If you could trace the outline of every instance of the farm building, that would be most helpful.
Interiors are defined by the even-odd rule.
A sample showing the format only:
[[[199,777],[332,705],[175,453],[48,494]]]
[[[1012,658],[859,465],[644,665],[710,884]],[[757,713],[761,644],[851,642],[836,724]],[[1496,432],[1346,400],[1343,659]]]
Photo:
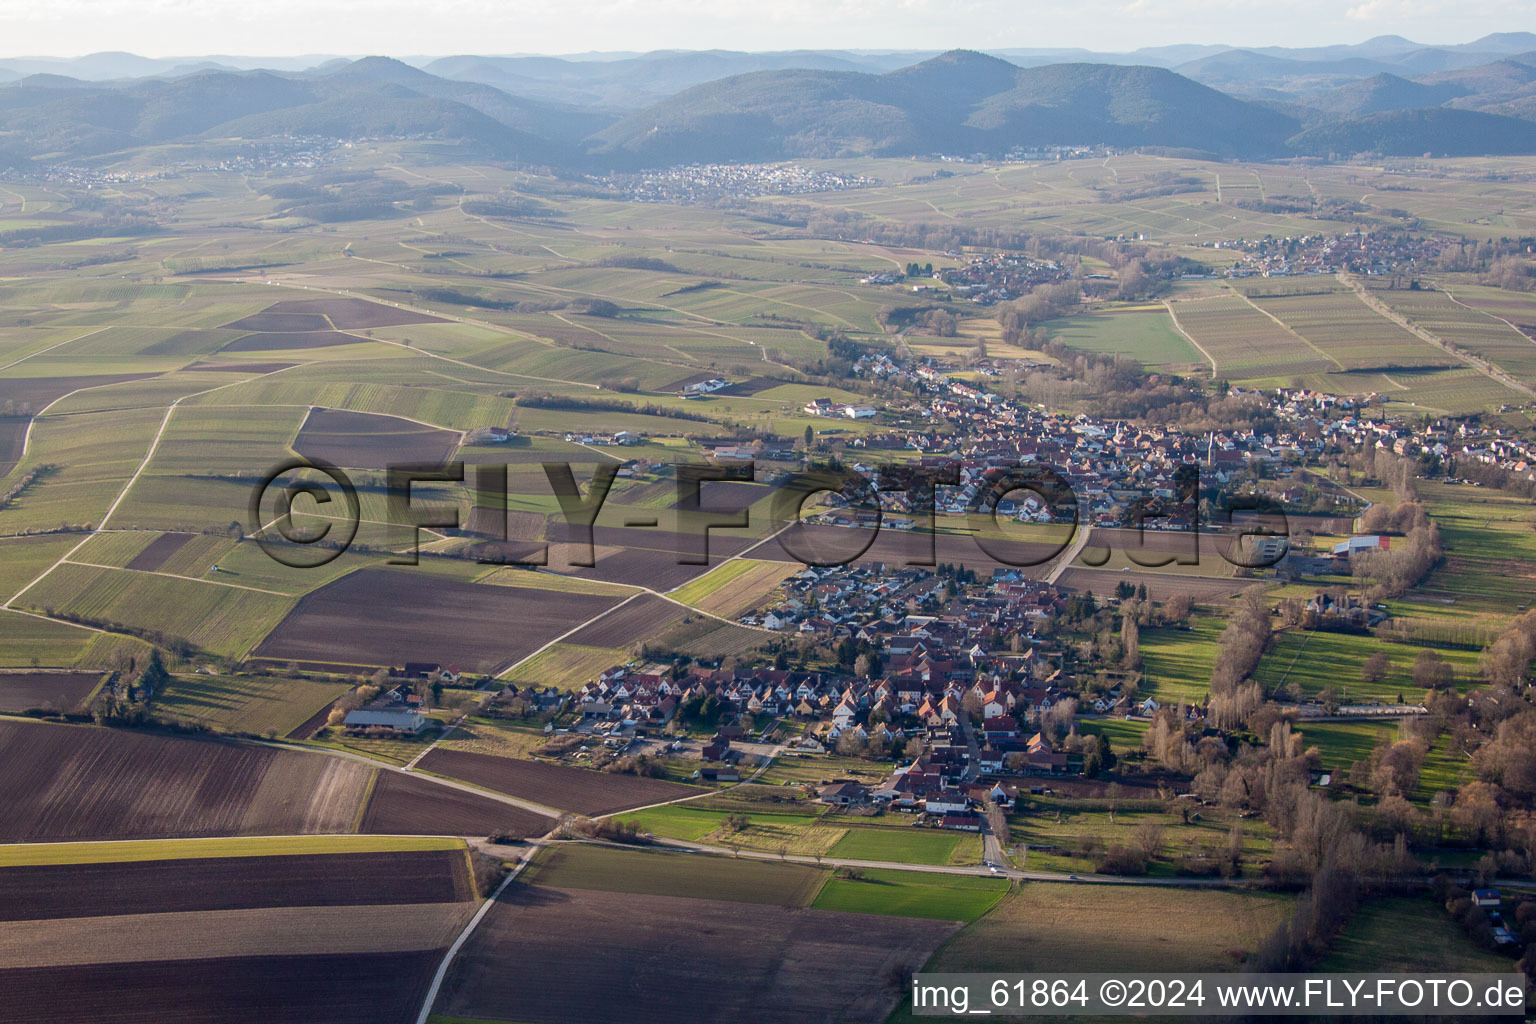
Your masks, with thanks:
[[[1332,550],[1335,556],[1350,556],[1374,550],[1386,550],[1390,548],[1390,538],[1376,535],[1352,537],[1335,545]]]
[[[382,728],[413,735],[421,732],[426,727],[427,718],[419,712],[410,710],[375,709],[349,711],[344,720],[344,727],[348,729],[365,729]]]
[[[857,783],[847,782],[823,787],[819,792],[818,799],[824,803],[843,806],[864,803],[868,798],[869,794],[867,788]]]

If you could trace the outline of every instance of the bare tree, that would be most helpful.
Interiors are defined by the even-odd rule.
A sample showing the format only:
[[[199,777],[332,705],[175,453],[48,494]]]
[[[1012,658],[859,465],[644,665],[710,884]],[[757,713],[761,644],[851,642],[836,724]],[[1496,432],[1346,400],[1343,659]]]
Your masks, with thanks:
[[[1136,841],[1143,854],[1149,861],[1157,859],[1161,855],[1166,839],[1166,829],[1160,822],[1148,821],[1137,825],[1133,832]]]

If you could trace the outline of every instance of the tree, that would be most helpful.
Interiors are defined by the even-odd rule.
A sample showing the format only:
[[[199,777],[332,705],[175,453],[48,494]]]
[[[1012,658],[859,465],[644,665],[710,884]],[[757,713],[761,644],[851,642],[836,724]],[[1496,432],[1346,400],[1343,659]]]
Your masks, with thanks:
[[[1364,684],[1369,685],[1378,683],[1385,679],[1390,670],[1390,657],[1385,651],[1379,651],[1366,658],[1361,667],[1361,679]]]
[[[1425,649],[1419,653],[1415,660],[1412,672],[1415,684],[1423,689],[1428,690],[1446,687],[1450,685],[1454,677],[1454,671],[1450,663],[1444,660],[1438,652],[1431,649]]]
[[[804,431],[804,445],[807,450],[811,449],[814,445],[814,432],[812,426],[807,424]]]
[[[1137,620],[1138,604],[1134,599],[1125,603],[1123,609],[1121,634],[1122,656],[1122,664],[1129,669],[1134,669],[1140,666],[1141,660],[1139,649],[1139,625]]]
[[[1165,827],[1159,822],[1148,821],[1137,825],[1133,832],[1138,846],[1147,860],[1156,860],[1160,855],[1164,846],[1166,835]]]

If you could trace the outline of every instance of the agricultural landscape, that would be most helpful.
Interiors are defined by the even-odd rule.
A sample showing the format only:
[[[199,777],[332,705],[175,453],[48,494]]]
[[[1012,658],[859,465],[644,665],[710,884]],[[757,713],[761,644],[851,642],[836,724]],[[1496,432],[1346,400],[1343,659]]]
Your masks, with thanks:
[[[1506,34],[1430,81],[1217,82],[1225,65],[1017,64],[963,50],[858,70],[754,66],[650,96],[626,58],[555,85],[507,57],[459,71],[374,57],[279,71],[223,68],[75,78],[0,68],[0,883],[0,1004],[8,1021],[498,1024],[910,1021],[916,971],[1536,972],[1536,145],[1527,59]],[[1084,106],[1097,91],[1156,100],[1167,120]],[[1420,107],[1347,108],[1369,82],[1373,94],[1452,95]]]

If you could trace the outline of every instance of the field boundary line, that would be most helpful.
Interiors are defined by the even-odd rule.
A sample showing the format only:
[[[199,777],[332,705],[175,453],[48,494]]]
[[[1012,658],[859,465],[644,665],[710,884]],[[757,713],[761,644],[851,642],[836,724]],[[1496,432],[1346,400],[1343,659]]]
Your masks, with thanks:
[[[1512,322],[1492,312],[1468,304],[1458,299],[1448,288],[1442,284],[1437,286],[1441,292],[1455,304],[1475,313],[1489,317],[1507,326],[1524,342],[1536,346],[1536,339],[1533,339]]]
[[[117,566],[86,562],[67,558],[65,563],[86,567],[164,577],[198,583],[288,598],[297,598],[303,596],[259,588],[178,574],[164,573],[157,570],[134,569],[126,566]],[[109,531],[113,532],[127,532],[125,531]]]
[[[1214,380],[1218,371],[1217,361],[1181,324],[1169,300],[1164,299],[1162,304],[1168,313],[1175,329],[1198,350],[1211,365],[1211,375]]]
[[[384,771],[393,772],[428,781],[457,791],[480,796],[555,820],[567,812],[508,794],[475,786],[449,777],[418,771],[407,772],[403,766],[383,761],[355,751],[314,745],[308,743],[273,740],[246,739],[237,741],[253,745],[346,759]]]
[[[20,357],[0,366],[0,371],[8,369],[28,360],[47,353],[63,346],[92,336],[108,329],[108,326],[104,325],[93,329],[83,334],[56,343],[39,350]]]
[[[417,1024],[427,1024],[434,1003],[454,959],[481,922],[503,893],[522,872],[530,860],[525,856],[490,895],[466,924],[460,934],[446,952],[440,964],[423,1002],[422,1008],[417,1018]]]
[[[1359,300],[1370,309],[1430,344],[1455,357],[1501,385],[1536,399],[1536,390],[1520,383],[1506,373],[1480,358],[1453,348],[1438,336],[1408,319],[1370,294],[1368,288],[1355,277],[1340,270],[1338,278],[1352,289]]]
[[[542,343],[558,349],[562,347],[546,339],[494,323],[450,313],[436,313],[410,304],[378,299],[363,293],[303,284],[283,280],[279,287],[318,292],[351,298],[431,316],[448,321],[481,327],[520,339]],[[484,373],[570,385],[597,391],[602,391],[601,385],[588,382],[534,376],[489,368],[413,346],[383,338],[366,338],[370,342],[397,347],[412,353],[439,360]],[[245,278],[217,279],[235,283],[245,283]],[[368,262],[381,262],[353,256]],[[401,266],[396,264],[384,264],[391,266]]]
[[[1236,288],[1231,288],[1232,293],[1240,298],[1248,305],[1269,319],[1287,333],[1299,340],[1319,355],[1333,363],[1338,371],[1343,373],[1346,369],[1340,360],[1317,346],[1298,331],[1270,312],[1261,307],[1245,294]]]
[[[144,458],[94,528],[86,532],[85,536],[56,561],[25,586],[0,605],[0,609],[12,610],[15,602],[49,575],[95,536],[107,530],[107,523],[151,462],[156,452],[174,412],[182,401],[227,388],[243,384],[279,373],[292,367],[286,366],[281,368],[179,397],[171,402]],[[38,616],[51,620],[52,616]],[[105,633],[109,631],[96,630]]]
[[[362,828],[368,807],[374,794],[380,774],[378,769],[372,769],[360,800],[352,825],[352,831],[357,834],[362,834]]]

